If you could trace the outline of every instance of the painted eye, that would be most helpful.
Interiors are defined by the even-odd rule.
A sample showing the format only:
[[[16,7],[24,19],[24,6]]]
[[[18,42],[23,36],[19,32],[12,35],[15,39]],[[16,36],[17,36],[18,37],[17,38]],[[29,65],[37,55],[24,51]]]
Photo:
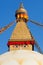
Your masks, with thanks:
[[[24,43],[23,47],[27,47],[26,43],[25,45]]]
[[[15,45],[16,48],[20,47],[18,46],[20,45]]]

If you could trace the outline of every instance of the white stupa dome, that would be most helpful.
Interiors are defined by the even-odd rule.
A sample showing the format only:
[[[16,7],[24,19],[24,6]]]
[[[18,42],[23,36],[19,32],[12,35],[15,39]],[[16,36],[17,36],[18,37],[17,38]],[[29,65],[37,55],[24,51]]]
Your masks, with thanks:
[[[34,51],[24,50],[18,50],[16,51],[10,51],[1,55],[0,56],[0,65],[43,65],[43,55]]]

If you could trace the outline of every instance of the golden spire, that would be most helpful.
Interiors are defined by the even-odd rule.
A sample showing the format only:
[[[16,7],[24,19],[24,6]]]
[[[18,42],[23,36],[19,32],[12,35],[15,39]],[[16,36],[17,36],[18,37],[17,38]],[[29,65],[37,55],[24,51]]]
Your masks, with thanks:
[[[24,8],[23,3],[21,3],[19,8],[20,9],[16,10],[16,15],[15,13],[16,19],[21,19],[25,20],[26,23],[28,21],[28,17],[27,12]]]

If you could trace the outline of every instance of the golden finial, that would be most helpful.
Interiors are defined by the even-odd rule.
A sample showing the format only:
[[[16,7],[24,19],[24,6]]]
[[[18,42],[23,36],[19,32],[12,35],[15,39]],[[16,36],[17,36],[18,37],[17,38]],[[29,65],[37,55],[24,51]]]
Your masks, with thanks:
[[[20,3],[20,6],[18,10],[16,10],[16,15],[15,13],[16,19],[21,19],[25,20],[26,23],[28,20],[28,16],[27,12],[24,8],[23,3]]]

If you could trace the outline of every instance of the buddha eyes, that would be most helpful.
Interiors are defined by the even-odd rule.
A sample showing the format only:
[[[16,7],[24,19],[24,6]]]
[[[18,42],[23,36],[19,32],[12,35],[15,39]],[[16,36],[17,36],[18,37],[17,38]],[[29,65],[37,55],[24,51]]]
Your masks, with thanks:
[[[17,47],[21,47],[24,48],[22,47],[26,48],[28,46],[25,44],[23,45],[16,45],[13,47],[19,48]]]

